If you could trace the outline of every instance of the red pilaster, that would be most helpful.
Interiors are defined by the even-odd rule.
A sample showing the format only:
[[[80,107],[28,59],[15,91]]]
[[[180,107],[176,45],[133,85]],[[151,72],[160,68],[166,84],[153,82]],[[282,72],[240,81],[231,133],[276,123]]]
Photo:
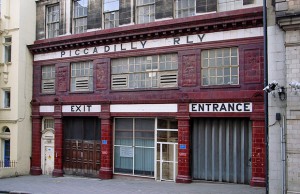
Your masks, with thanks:
[[[41,133],[42,123],[42,119],[40,116],[36,115],[34,116],[32,116],[32,146],[31,165],[30,174],[33,175],[40,175],[42,174],[41,163]],[[33,110],[39,107],[32,107]]]
[[[99,178],[104,179],[111,179],[113,178],[112,161],[113,146],[112,141],[112,123],[109,111],[110,111],[109,105],[103,105],[102,108],[101,112],[102,112],[100,117],[101,119],[101,161],[99,174]]]
[[[251,187],[252,186],[265,186],[266,181],[265,166],[265,158],[266,154],[265,147],[265,122],[262,120],[254,120],[252,123],[252,178],[250,182]]]
[[[178,121],[178,174],[176,178],[176,182],[179,183],[191,183],[190,162],[190,123],[190,118],[188,114],[188,104],[179,104],[178,111],[177,119]]]
[[[54,129],[55,127],[55,148],[54,159],[55,157],[54,164],[54,169],[52,173],[52,176],[56,177],[60,177],[63,176],[63,125],[61,113],[61,105],[55,105],[54,124],[55,124]]]

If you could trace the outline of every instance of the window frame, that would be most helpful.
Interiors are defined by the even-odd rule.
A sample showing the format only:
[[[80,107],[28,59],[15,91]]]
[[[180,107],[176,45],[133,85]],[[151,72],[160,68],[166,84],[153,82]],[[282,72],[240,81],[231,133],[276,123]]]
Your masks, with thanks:
[[[4,49],[3,47],[4,50],[3,55],[4,63],[7,64],[11,63],[12,55],[12,37],[10,36],[6,36],[4,37],[3,38],[3,45]],[[7,41],[8,40],[10,41]]]
[[[150,23],[155,21],[155,4],[156,4],[155,0],[151,0],[154,2],[141,4],[137,3],[140,1],[145,1],[143,0],[136,0],[136,23],[139,24]],[[153,9],[153,13],[146,14],[140,15],[139,14],[139,9],[145,8],[146,8],[148,7],[148,11],[149,10]],[[145,23],[145,19],[143,22],[140,22],[140,16],[143,16],[144,19],[146,15],[147,17],[148,15],[147,19],[148,19]],[[143,11],[143,13],[145,13],[145,9]],[[153,17],[153,21],[152,19]]]
[[[73,29],[72,28],[73,34],[77,34],[87,32],[87,24],[88,10],[89,0],[74,0],[72,1],[73,3],[72,23]],[[83,13],[85,13],[86,14],[80,15],[75,14],[79,12],[79,8],[76,6],[76,2],[80,2],[81,1],[83,1],[84,5],[86,2],[86,6],[85,8],[81,8],[83,9]],[[84,25],[79,25],[81,26],[75,25],[81,20],[85,21],[84,22]],[[79,3],[78,4],[79,7]],[[86,12],[85,11],[86,8]]]
[[[119,0],[103,0],[103,28],[105,29],[109,29],[119,27],[119,16],[120,4]],[[105,10],[105,4],[108,4],[113,2],[117,2],[118,6],[119,7],[108,10]],[[109,20],[111,19],[111,14],[114,14],[114,18],[113,20]],[[110,19],[106,20],[106,16],[109,15],[108,18]],[[113,23],[113,24],[111,27],[110,25],[112,21]]]
[[[2,104],[2,108],[5,109],[11,109],[11,92],[10,88],[2,88],[2,99],[3,97]]]
[[[51,94],[55,93],[56,85],[56,69],[55,65],[46,65],[41,67],[41,93],[46,94]],[[48,84],[48,92],[47,89],[44,89],[44,86],[47,86]],[[49,88],[50,86],[51,88],[53,84],[53,89]],[[46,72],[49,71],[51,72]],[[51,82],[52,80],[52,84]]]
[[[72,62],[70,65],[70,92],[93,92],[94,90],[94,68],[93,61],[81,61],[77,62]],[[76,81],[80,82],[78,83],[79,85],[82,80],[83,84],[81,85],[82,87],[82,89],[76,89]],[[79,73],[80,70],[80,73],[83,72],[83,75],[78,75],[80,76],[74,75],[75,72],[75,74]],[[73,69],[75,68],[73,67],[77,65],[81,67]],[[89,71],[88,75],[84,73],[87,71]],[[86,68],[86,65],[89,65],[89,68]],[[83,83],[86,81],[87,78],[87,83]],[[81,68],[83,65],[83,69]]]
[[[194,16],[196,15],[196,0],[175,0],[174,3],[175,1],[174,12],[174,18],[182,18]],[[190,11],[188,16],[182,16],[182,13],[180,14],[181,16],[179,16],[179,11],[183,12],[181,11],[184,9],[179,9],[178,6],[179,1],[181,3],[183,1],[193,1],[194,5],[194,13],[190,14]],[[188,9],[192,9],[191,8],[190,4]]]
[[[57,2],[57,4],[53,4],[46,6],[46,34],[47,38],[52,38],[57,37],[59,36],[60,24],[60,6]],[[50,14],[51,12],[55,13],[52,15],[57,15],[57,17],[58,19],[54,21],[49,21]],[[53,7],[57,7],[57,10],[48,10],[51,8],[55,8]],[[58,26],[58,28],[54,28],[57,26]]]
[[[201,58],[200,64],[201,72],[201,87],[208,87],[239,86],[240,84],[240,70],[241,68],[239,60],[239,50],[238,46],[234,46],[230,47],[227,47],[211,49],[205,49],[201,50],[200,54]],[[209,52],[209,51],[213,51],[215,55],[214,57],[210,57],[209,53],[208,54],[206,59],[203,55],[204,52]],[[227,56],[224,57],[224,50],[226,49],[230,49],[230,53],[229,57]],[[224,60],[225,58],[229,58],[230,64],[228,65],[224,65]],[[217,57],[218,53],[217,52],[218,50],[222,50],[222,57]],[[225,75],[225,71],[226,67],[228,69],[229,67],[229,76]],[[230,82],[229,83],[225,83],[225,77],[229,77]],[[218,78],[222,78],[223,80],[222,84],[218,84]],[[232,49],[236,49],[236,55],[232,55]],[[233,63],[232,65],[232,59],[236,57],[236,65]],[[208,66],[210,65],[210,59],[212,60],[211,61],[215,61],[213,66]],[[214,78],[215,78],[215,83],[211,84],[210,80]],[[204,67],[204,60],[207,59],[207,66]],[[233,78],[236,78],[237,82],[238,83],[232,83]],[[215,70],[214,75],[210,76],[211,72],[211,70]],[[218,65],[218,59],[222,61],[222,65]],[[207,72],[206,77],[204,77],[204,70],[208,71]],[[231,73],[234,69],[235,67],[236,71],[236,74]],[[223,72],[222,75],[218,75],[219,72]],[[207,83],[206,85],[204,79],[207,79]],[[222,71],[218,70],[222,69]]]
[[[178,87],[178,66],[179,62],[178,53],[174,52],[175,53],[155,54],[157,55],[138,56],[130,57],[113,59],[111,62],[111,90],[117,91],[120,90],[158,89],[173,88]]]

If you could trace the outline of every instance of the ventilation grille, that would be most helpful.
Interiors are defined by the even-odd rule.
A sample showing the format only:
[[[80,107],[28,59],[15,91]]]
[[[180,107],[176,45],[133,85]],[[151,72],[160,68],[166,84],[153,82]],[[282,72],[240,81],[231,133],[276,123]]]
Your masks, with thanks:
[[[42,93],[51,93],[55,92],[55,81],[54,79],[52,80],[43,80],[42,83]]]
[[[160,87],[177,87],[178,83],[177,85],[177,72],[162,72],[161,74],[160,72],[159,79],[159,83]]]
[[[79,78],[75,78],[75,90],[78,91],[89,91],[89,77],[77,77]]]
[[[128,76],[126,75],[113,75],[112,78],[112,88],[115,89],[127,88],[128,86]]]

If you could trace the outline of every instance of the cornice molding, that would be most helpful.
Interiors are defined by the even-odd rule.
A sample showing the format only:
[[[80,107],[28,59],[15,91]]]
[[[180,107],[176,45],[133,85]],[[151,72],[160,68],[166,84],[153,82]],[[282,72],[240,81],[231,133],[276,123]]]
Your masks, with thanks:
[[[300,30],[300,13],[297,13],[299,14],[288,15],[280,17],[277,17],[277,22],[278,24],[283,30],[288,31],[296,30]]]

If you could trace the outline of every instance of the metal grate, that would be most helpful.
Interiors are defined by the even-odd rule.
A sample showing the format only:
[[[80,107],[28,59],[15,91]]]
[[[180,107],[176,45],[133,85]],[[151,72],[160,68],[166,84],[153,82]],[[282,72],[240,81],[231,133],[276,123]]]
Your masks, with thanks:
[[[0,168],[15,168],[17,163],[16,161],[12,160],[0,160]]]
[[[193,146],[192,150],[193,156],[192,174],[194,179],[198,179],[212,181],[227,182],[247,184],[249,183],[251,176],[251,147],[252,137],[251,122],[247,119],[226,119],[220,118],[216,119],[206,118],[204,119],[195,119],[193,125]]]

